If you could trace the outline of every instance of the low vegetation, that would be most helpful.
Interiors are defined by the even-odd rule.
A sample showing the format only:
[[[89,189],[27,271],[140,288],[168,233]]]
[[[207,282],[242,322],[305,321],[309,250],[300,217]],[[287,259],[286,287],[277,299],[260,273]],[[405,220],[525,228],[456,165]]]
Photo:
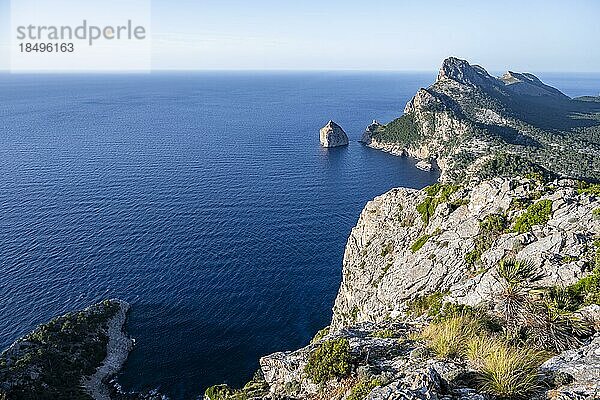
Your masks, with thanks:
[[[245,385],[242,389],[231,389],[228,385],[224,384],[215,385],[207,388],[204,394],[204,399],[209,400],[245,400],[263,398],[268,394],[269,390],[268,384],[265,381],[260,370],[254,376],[252,380]]]
[[[443,302],[444,293],[437,292],[408,302],[409,313],[415,316],[424,315],[431,317],[431,323],[423,329],[421,336],[431,351],[441,358],[455,358],[467,360],[476,371],[476,381],[479,390],[501,399],[528,399],[541,387],[537,371],[544,361],[556,353],[581,346],[584,340],[594,334],[588,322],[575,313],[582,305],[600,302],[600,240],[595,245],[595,267],[592,273],[571,286],[537,290],[535,285],[542,277],[535,264],[527,260],[503,259],[496,267],[496,272],[503,285],[503,290],[494,299],[496,307],[479,309]],[[496,227],[506,226],[501,223]]]
[[[320,341],[326,336],[329,334],[330,329],[329,327],[325,327],[317,332],[313,338],[312,338],[310,343],[316,343]]]
[[[430,234],[425,234],[419,237],[415,242],[410,248],[412,253],[415,253],[421,249],[432,237],[437,236],[441,234],[441,230],[439,228]]]
[[[548,222],[552,215],[552,200],[545,199],[537,202],[529,206],[525,212],[517,217],[513,225],[512,231],[522,233],[529,232],[534,225],[542,225]]]
[[[595,196],[600,196],[600,184],[595,184],[583,182],[580,182],[579,188],[578,189],[578,193],[581,194],[585,194]]]
[[[411,113],[407,115],[404,115],[392,121],[375,132],[372,136],[377,141],[385,143],[398,143],[407,146],[407,147],[419,140],[421,136],[415,123],[414,117]]]
[[[435,211],[440,204],[448,202],[453,194],[461,188],[457,185],[436,183],[423,189],[426,192],[427,196],[422,203],[418,204],[416,208],[420,215],[424,224],[428,225],[431,218],[434,215]]]
[[[351,392],[345,400],[364,400],[375,387],[382,386],[382,381],[378,379],[375,378],[371,379],[361,379],[357,384],[353,386]]]
[[[480,229],[478,234],[474,240],[474,249],[465,255],[465,262],[473,269],[480,262],[482,254],[489,249],[498,237],[507,230],[508,224],[507,217],[503,214],[489,214],[484,220],[480,222]]]
[[[415,253],[422,248],[433,235],[429,234],[424,234],[416,240],[414,244],[410,248],[412,253]]]
[[[505,177],[520,176],[533,176],[540,177],[544,180],[547,180],[551,178],[551,174],[545,169],[539,165],[524,157],[514,154],[500,152],[497,153],[483,164],[478,170],[477,175],[483,179],[488,179],[499,176]]]
[[[317,349],[313,351],[309,357],[308,362],[304,370],[312,381],[316,383],[323,383],[335,378],[342,378],[348,376],[351,370],[351,358],[349,342],[347,338],[341,338],[323,342]]]
[[[77,399],[90,399],[89,395],[75,382],[80,382],[82,377],[92,375],[105,358],[108,339],[105,324],[119,311],[119,303],[105,301],[86,310],[67,314],[56,318],[48,323],[41,325],[34,331],[23,339],[23,343],[30,343],[26,346],[21,346],[18,351],[5,351],[0,357],[0,382],[10,383],[6,397],[12,400]]]

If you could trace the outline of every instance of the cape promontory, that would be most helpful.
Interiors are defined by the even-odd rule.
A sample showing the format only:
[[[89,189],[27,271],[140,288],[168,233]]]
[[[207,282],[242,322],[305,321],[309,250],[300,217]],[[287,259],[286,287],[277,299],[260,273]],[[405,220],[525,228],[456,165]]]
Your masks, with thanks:
[[[370,124],[361,141],[372,147],[396,154],[406,154],[422,160],[436,161],[442,173],[441,180],[449,182],[474,178],[485,179],[497,176],[507,177],[534,172],[543,174],[550,178],[563,177],[600,181],[600,103],[592,98],[571,98],[529,73],[508,72],[499,78],[493,77],[482,67],[453,57],[444,60],[434,83],[430,87],[420,89],[406,105],[402,116],[386,124]]]

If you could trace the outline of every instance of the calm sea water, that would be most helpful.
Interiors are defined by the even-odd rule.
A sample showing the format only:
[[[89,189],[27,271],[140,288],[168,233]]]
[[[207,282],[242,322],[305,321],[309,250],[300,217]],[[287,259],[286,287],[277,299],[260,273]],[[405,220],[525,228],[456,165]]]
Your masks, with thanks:
[[[133,304],[127,331],[138,341],[119,379],[126,389],[159,388],[176,399],[194,398],[209,385],[224,382],[240,386],[258,367],[258,357],[272,352],[300,347],[328,322],[339,282],[345,241],[365,202],[395,186],[422,187],[435,181],[437,175],[414,169],[414,161],[371,150],[357,143],[364,127],[374,118],[385,122],[401,114],[404,105],[419,87],[428,85],[436,74],[280,73],[184,73],[137,76],[105,75],[81,76],[0,76],[0,346],[4,346],[53,316],[110,297],[124,298]],[[325,150],[318,144],[318,129],[332,118],[346,129],[351,140],[349,147]],[[599,93],[598,80],[556,76],[572,95]]]

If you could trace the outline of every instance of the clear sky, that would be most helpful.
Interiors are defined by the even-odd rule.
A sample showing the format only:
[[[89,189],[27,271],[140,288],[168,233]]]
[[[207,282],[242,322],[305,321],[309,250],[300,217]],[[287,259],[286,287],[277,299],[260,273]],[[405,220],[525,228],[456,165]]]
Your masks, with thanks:
[[[600,72],[600,0],[450,1],[307,0],[301,1],[267,0],[152,0],[152,69],[255,69],[388,70],[436,70],[444,57],[454,55],[482,65],[489,70]],[[0,69],[8,68],[10,0],[0,0]]]

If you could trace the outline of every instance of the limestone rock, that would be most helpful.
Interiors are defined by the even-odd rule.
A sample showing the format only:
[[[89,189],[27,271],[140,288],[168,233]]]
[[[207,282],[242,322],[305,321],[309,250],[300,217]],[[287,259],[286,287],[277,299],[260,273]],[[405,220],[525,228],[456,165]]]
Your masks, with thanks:
[[[552,358],[544,363],[540,368],[541,372],[560,385],[557,389],[548,392],[548,398],[585,400],[598,399],[600,396],[600,333],[593,338],[589,344],[578,349],[570,350],[564,352]]]
[[[398,155],[407,155],[424,160],[435,159],[441,171],[441,182],[468,180],[473,177],[512,176],[534,171],[556,176],[595,180],[600,179],[600,143],[595,132],[599,124],[585,123],[600,111],[600,102],[572,100],[557,89],[543,83],[532,74],[508,71],[502,78],[493,77],[484,68],[450,56],[443,62],[435,82],[427,88],[421,88],[405,106],[403,115],[386,125],[369,126],[361,140],[372,147]],[[582,133],[580,141],[571,143],[569,134],[575,130]],[[574,122],[570,115],[586,115],[580,121]]]
[[[600,221],[593,218],[592,211],[600,206],[600,198],[579,193],[564,180],[543,186],[533,180],[496,178],[457,190],[447,201],[438,205],[426,225],[416,208],[428,198],[427,192],[403,188],[394,189],[367,203],[348,239],[343,261],[342,282],[335,302],[332,327],[334,331],[359,322],[380,322],[403,315],[407,300],[437,291],[448,292],[446,300],[474,306],[488,301],[502,288],[494,268],[503,257],[532,260],[545,275],[540,284],[548,286],[572,284],[587,274],[593,264],[592,242],[600,232]],[[499,235],[481,255],[475,266],[466,262],[466,255],[474,249],[481,222],[491,214],[506,214],[510,222],[526,211],[510,208],[513,199],[526,199],[542,195],[536,201],[547,199],[553,201],[552,215],[546,224],[534,226],[530,232],[522,233],[507,231]],[[429,239],[417,250],[412,245],[425,236]]]
[[[463,399],[484,400],[484,397],[473,389],[455,385],[450,382],[470,371],[465,363],[457,362],[429,360],[419,355],[425,353],[421,343],[408,339],[408,334],[420,328],[416,325],[391,323],[381,324],[361,323],[328,335],[319,341],[293,352],[276,353],[262,358],[260,362],[262,372],[270,388],[271,397],[275,399],[282,398],[311,398],[319,393],[335,392],[344,387],[344,380],[332,380],[320,387],[311,382],[304,372],[309,356],[323,341],[340,338],[348,339],[355,367],[351,375],[355,378],[362,374],[378,379],[383,385],[373,389],[368,396],[369,400],[389,399],[418,400],[424,399],[455,400]],[[394,332],[393,337],[386,338],[376,337],[382,328]]]
[[[349,141],[347,136],[343,129],[337,124],[330,120],[324,127],[320,129],[320,142],[322,146],[327,148],[331,147],[335,147],[348,145]]]

